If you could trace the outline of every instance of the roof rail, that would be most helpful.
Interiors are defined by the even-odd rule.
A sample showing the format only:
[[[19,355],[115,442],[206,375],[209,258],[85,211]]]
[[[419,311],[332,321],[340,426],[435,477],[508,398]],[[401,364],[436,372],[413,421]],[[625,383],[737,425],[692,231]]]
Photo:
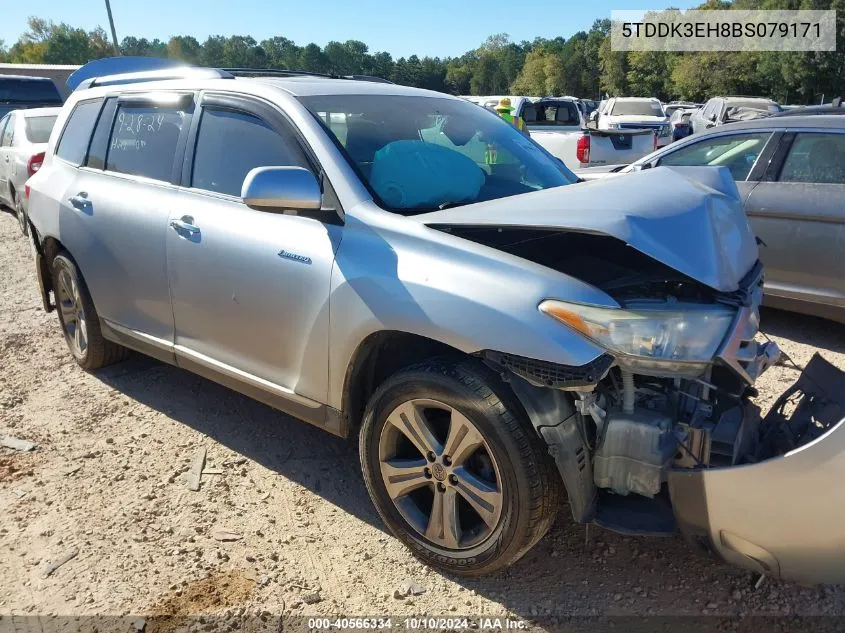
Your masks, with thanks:
[[[285,77],[308,76],[331,79],[340,79],[364,81],[392,84],[393,82],[383,78],[369,75],[340,75],[308,71],[268,68],[222,68],[221,70],[229,73],[237,77]]]
[[[266,68],[251,68],[239,67],[231,68],[228,67],[220,69],[236,77],[250,77],[273,76],[311,76],[327,78],[340,78],[339,76],[325,73],[284,69]]]
[[[209,79],[218,78],[233,79],[234,75],[219,69],[184,66],[165,69],[141,72],[116,74],[89,78],[80,83],[75,90],[104,86],[174,79]]]

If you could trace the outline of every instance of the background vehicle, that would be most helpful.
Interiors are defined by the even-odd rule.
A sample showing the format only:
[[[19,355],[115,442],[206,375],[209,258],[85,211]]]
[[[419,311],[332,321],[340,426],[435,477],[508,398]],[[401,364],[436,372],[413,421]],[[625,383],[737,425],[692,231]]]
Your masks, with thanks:
[[[838,492],[801,497],[806,513],[776,524],[770,515],[784,513],[783,497],[756,490],[757,468],[796,487],[807,476],[823,479],[838,465],[792,470],[788,454],[816,437],[804,430],[770,447],[768,430],[786,435],[779,422],[759,430],[749,386],[780,354],[775,344],[755,342],[763,269],[734,184],[726,170],[658,168],[582,186],[551,155],[503,121],[459,99],[400,86],[320,78],[243,78],[211,70],[205,78],[109,85],[108,77],[74,94],[59,117],[42,169],[29,180],[33,245],[45,308],[54,302],[71,354],[87,370],[118,361],[131,347],[221,382],[341,436],[357,430],[365,484],[384,522],[424,561],[454,573],[478,576],[514,562],[536,543],[551,525],[564,484],[574,519],[634,534],[673,534],[678,531],[755,570],[763,550],[770,574],[843,578]],[[815,565],[782,532],[803,528],[807,514],[824,518],[811,534]]]
[[[703,104],[685,101],[674,101],[663,105],[663,108],[667,115],[671,117],[677,109],[694,110],[702,107]]]
[[[0,117],[15,109],[61,106],[64,101],[52,80],[40,77],[28,77],[12,75],[0,75]]]
[[[697,108],[677,108],[673,110],[669,120],[673,142],[684,138],[692,133],[690,121],[690,118]]]
[[[713,97],[707,101],[705,105],[690,117],[693,132],[696,133],[704,131],[710,128],[732,122],[765,117],[783,110],[776,102],[770,99],[757,97]]]
[[[25,183],[41,166],[48,140],[60,108],[35,108],[27,110],[13,110],[0,119],[0,202],[14,209],[18,217],[23,233],[27,233],[28,225],[26,214]]]
[[[671,134],[668,122],[668,118],[659,100],[655,98],[615,97],[608,100],[597,116],[597,126],[599,130],[611,131],[641,129],[648,129],[654,133],[656,147],[661,147],[671,142]]]
[[[845,208],[842,203],[845,195],[845,116],[827,113],[807,115],[794,110],[779,116],[732,124],[684,139],[629,165],[578,171],[579,177],[589,180],[660,166],[705,165],[727,167],[736,181],[752,228],[761,241],[761,258],[766,267],[765,304],[845,322],[845,261],[841,256],[841,244],[845,236]]]
[[[510,98],[516,113],[522,116],[532,138],[571,169],[633,161],[651,152],[654,148],[654,140],[649,129],[628,130],[608,132],[587,127],[585,119],[578,106],[578,100],[571,97],[557,97],[531,98],[514,96]],[[466,97],[470,100],[489,109],[495,108],[501,98],[496,96]]]

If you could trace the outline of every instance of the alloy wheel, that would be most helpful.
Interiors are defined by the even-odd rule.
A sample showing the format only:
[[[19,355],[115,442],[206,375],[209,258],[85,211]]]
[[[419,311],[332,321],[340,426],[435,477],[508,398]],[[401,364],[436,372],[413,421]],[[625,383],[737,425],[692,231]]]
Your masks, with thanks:
[[[471,548],[486,540],[495,530],[501,519],[504,497],[499,469],[492,452],[477,427],[464,415],[449,405],[431,399],[414,399],[403,403],[390,413],[381,432],[379,442],[379,462],[383,483],[397,510],[414,530],[431,542],[441,547],[456,550]]]
[[[88,345],[87,323],[78,285],[70,271],[66,268],[62,268],[58,276],[58,286],[56,290],[58,307],[61,312],[64,333],[69,345],[76,356],[83,357],[87,351]]]

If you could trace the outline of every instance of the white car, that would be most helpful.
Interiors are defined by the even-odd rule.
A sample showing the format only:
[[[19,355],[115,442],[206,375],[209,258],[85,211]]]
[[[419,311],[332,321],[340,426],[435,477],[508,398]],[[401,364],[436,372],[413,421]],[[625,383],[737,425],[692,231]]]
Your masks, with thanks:
[[[608,100],[598,116],[597,126],[599,130],[611,131],[650,128],[655,135],[656,142],[654,147],[659,148],[669,144],[672,140],[668,117],[660,101],[655,98],[614,97]]]
[[[44,159],[44,150],[61,107],[12,110],[0,119],[0,204],[4,204],[15,210],[23,233],[27,234],[25,183],[40,167]]]

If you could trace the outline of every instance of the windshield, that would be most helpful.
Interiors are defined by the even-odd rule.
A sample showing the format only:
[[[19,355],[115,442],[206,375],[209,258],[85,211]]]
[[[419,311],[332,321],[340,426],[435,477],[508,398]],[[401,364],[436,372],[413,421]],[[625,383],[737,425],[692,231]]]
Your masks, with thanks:
[[[640,101],[616,101],[609,115],[626,116],[647,116],[664,117],[665,115],[660,103],[648,100]]]
[[[51,132],[57,118],[54,114],[50,116],[25,117],[25,131],[27,139],[32,143],[47,143]]]
[[[389,210],[407,215],[510,196],[574,183],[578,178],[558,160],[501,118],[466,101],[432,97],[381,95],[321,95],[298,98],[330,132],[381,206]]]

